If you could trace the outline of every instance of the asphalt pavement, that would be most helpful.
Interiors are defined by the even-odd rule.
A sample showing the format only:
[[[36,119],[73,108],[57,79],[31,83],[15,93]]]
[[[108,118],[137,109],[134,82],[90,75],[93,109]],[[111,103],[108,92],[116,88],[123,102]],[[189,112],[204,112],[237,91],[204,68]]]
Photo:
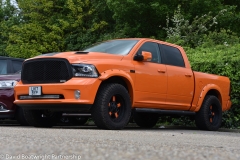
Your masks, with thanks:
[[[239,130],[220,129],[220,131],[214,132],[197,130],[196,128],[174,127],[164,127],[149,129],[142,129],[130,125],[124,129],[116,131],[110,130],[100,130],[94,126],[58,126],[51,128],[43,128],[25,127],[14,124],[2,124],[0,127],[0,160],[11,159],[33,159],[50,160],[54,159],[59,160],[67,160],[71,159],[76,160],[80,159],[83,160],[125,160],[161,160],[206,160],[240,160],[240,135]]]

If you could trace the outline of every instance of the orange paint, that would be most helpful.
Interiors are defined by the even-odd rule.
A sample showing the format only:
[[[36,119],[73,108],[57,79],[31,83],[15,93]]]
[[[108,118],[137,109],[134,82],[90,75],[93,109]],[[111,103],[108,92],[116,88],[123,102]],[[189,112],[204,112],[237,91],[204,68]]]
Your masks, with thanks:
[[[122,40],[139,40],[132,48],[129,53],[125,55],[118,54],[117,55],[99,52],[91,52],[83,54],[76,54],[76,52],[64,52],[49,56],[49,55],[36,57],[26,60],[31,61],[38,58],[40,59],[61,58],[66,59],[71,64],[93,64],[100,76],[94,78],[78,77],[74,77],[63,83],[50,83],[24,84],[21,80],[15,88],[15,103],[19,105],[33,104],[33,109],[35,104],[80,104],[93,104],[97,94],[100,85],[113,77],[120,79],[124,82],[130,95],[133,108],[150,108],[170,110],[178,110],[193,111],[197,112],[200,108],[205,96],[208,94],[213,94],[217,96],[221,103],[223,112],[231,107],[231,103],[229,95],[230,83],[229,78],[226,77],[192,71],[190,64],[183,48],[179,46],[165,42],[151,39],[141,38],[134,38]],[[164,45],[173,47],[180,51],[185,65],[184,67],[175,66],[162,63],[163,61],[161,45]],[[18,97],[24,95],[29,95],[29,87],[33,86],[42,86],[42,94],[46,95],[57,94],[63,95],[64,99],[33,99],[23,100]],[[153,43],[160,46],[160,58],[159,63],[149,61],[154,57],[150,51],[142,51],[143,60],[141,61],[134,60],[134,57],[138,52],[142,45],[147,42]],[[76,99],[74,96],[74,90],[79,90],[81,93],[80,99]],[[116,96],[112,96],[112,101],[116,101]],[[118,118],[118,113],[115,113],[115,117]],[[116,105],[120,108],[120,103]],[[110,111],[108,115],[113,115]]]

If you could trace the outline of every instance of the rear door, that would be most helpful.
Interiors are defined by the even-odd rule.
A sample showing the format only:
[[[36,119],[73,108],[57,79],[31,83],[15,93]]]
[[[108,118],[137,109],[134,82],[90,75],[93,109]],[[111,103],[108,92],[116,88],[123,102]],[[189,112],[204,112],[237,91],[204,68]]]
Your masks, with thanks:
[[[184,58],[183,60],[182,54],[178,48],[171,46],[163,44],[161,44],[160,47],[163,54],[163,58],[162,63],[166,64],[167,72],[167,82],[168,80],[167,87],[167,92],[166,105],[167,103],[169,109],[183,110],[187,110],[190,108],[194,92],[194,79],[192,70],[190,68],[186,68],[185,65]]]
[[[141,52],[144,51],[151,52],[152,54],[152,60],[148,62],[144,62],[134,61],[135,69],[136,80],[135,81],[135,98],[136,106],[139,107],[145,107],[147,106],[151,108],[158,108],[166,102],[167,85],[166,66],[162,64],[161,63],[162,59],[160,53],[159,47],[157,43],[153,42],[145,42],[138,50],[136,54]]]

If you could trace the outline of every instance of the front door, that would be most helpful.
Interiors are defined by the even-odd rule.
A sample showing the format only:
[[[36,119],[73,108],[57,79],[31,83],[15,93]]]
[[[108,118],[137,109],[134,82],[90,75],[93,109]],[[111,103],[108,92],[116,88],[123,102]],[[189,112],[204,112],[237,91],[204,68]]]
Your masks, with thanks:
[[[161,57],[159,47],[157,43],[151,42],[146,42],[141,46],[136,54],[141,52],[144,51],[151,52],[152,56],[152,60],[148,62],[136,61],[134,61],[136,78],[135,81],[135,102],[136,107],[145,107],[147,106],[153,108],[160,108],[160,106],[164,104],[166,100],[167,88],[167,80],[166,65],[162,64],[161,63]]]

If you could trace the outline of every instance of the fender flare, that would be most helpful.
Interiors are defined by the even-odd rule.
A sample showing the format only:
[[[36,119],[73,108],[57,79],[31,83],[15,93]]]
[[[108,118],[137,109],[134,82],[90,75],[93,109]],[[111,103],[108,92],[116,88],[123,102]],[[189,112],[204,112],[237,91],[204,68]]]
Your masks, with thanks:
[[[97,78],[102,81],[103,81],[115,76],[121,77],[124,78],[126,83],[127,83],[130,95],[132,100],[132,105],[134,101],[134,83],[132,78],[126,71],[115,69],[109,69],[111,70],[107,70],[99,74],[101,75]]]
[[[216,98],[219,98],[220,103],[222,104],[222,97],[221,99],[222,92],[219,86],[218,86],[214,84],[207,84],[204,88],[203,86],[202,92],[200,94],[196,107],[194,111],[196,112],[200,110],[198,109],[200,109],[203,102],[207,94],[210,90],[216,90],[219,94],[220,95]]]

